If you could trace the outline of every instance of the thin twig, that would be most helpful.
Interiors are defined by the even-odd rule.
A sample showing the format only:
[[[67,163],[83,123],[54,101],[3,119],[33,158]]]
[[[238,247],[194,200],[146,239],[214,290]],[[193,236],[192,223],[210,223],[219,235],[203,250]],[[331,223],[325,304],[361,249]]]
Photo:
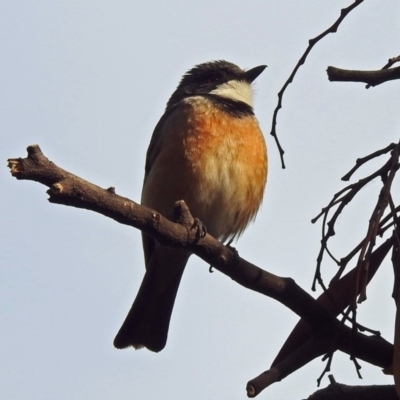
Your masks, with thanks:
[[[324,369],[321,374],[317,380],[317,386],[319,387],[322,380],[322,379],[326,373],[330,372],[334,352],[329,352],[331,353],[327,353],[322,359],[322,361],[325,361],[327,358],[327,362]]]
[[[282,108],[282,101],[283,95],[285,91],[288,86],[293,80],[300,66],[304,64],[307,57],[314,45],[330,33],[335,33],[341,23],[348,14],[355,8],[365,0],[355,0],[354,3],[346,8],[342,9],[339,18],[335,21],[333,25],[327,29],[315,38],[309,40],[309,44],[304,53],[300,58],[298,62],[287,80],[281,89],[278,94],[278,103],[274,111],[271,130],[270,134],[274,137],[280,154],[282,168],[285,168],[284,157],[283,159],[284,151],[281,146],[276,133],[277,115],[280,108]]]
[[[377,151],[367,156],[360,158],[356,160],[356,165],[346,174],[341,178],[344,181],[348,181],[355,171],[359,168],[364,164],[369,161],[384,154],[386,154],[393,149],[396,145],[392,143],[383,149]]]
[[[387,217],[383,218],[383,214],[386,207],[383,203],[378,203],[375,209],[375,214],[373,214],[373,221],[376,221],[376,225],[371,225],[363,241],[345,258],[338,261],[328,248],[328,242],[330,238],[335,235],[335,225],[339,217],[343,210],[353,199],[360,191],[364,187],[378,177],[384,177],[390,175],[390,183],[384,184],[380,197],[387,200],[387,196],[390,191],[390,186],[398,167],[398,159],[395,155],[395,151],[400,145],[390,144],[390,145],[365,157],[357,159],[355,166],[341,179],[348,180],[358,168],[374,158],[392,151],[392,155],[386,163],[376,171],[355,183],[348,185],[335,194],[330,202],[312,221],[314,223],[323,215],[322,228],[322,236],[320,250],[317,259],[317,264],[312,286],[312,290],[315,290],[315,286],[317,281],[322,287],[321,266],[325,251],[340,268],[338,272],[332,280],[336,280],[340,277],[348,261],[358,253],[360,253],[359,257],[358,266],[362,264],[364,268],[368,269],[368,265],[363,260],[370,255],[375,244],[376,236],[382,232],[383,224],[390,220]],[[335,206],[336,208],[331,218],[328,220],[329,213]],[[365,295],[362,291],[360,299],[364,298]],[[328,227],[327,231],[324,227]]]
[[[377,203],[372,214],[362,249],[361,249],[358,261],[359,271],[359,276],[358,285],[361,285],[360,295],[358,301],[360,303],[366,299],[366,280],[368,275],[369,261],[368,263],[369,257],[375,245],[381,219],[383,218],[384,212],[389,203],[391,196],[391,187],[395,176],[399,167],[400,141],[392,151],[391,157],[388,162],[389,166],[389,170],[387,171],[387,175],[382,174],[383,185],[380,192]],[[393,211],[395,208],[393,204]]]
[[[388,60],[387,64],[385,64],[382,68],[382,70],[388,69],[397,62],[399,62],[400,60],[400,54],[399,56],[391,58]],[[371,85],[367,85],[366,87],[367,89],[371,87]]]

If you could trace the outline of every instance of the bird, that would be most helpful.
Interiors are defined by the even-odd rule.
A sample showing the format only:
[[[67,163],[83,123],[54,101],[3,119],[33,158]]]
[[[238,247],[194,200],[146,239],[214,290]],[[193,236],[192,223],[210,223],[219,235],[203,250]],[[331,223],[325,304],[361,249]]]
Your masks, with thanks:
[[[173,208],[176,201],[184,200],[191,212],[205,227],[208,233],[223,242],[237,239],[257,214],[263,199],[267,176],[268,162],[265,140],[253,110],[252,82],[265,70],[266,64],[245,71],[233,63],[223,60],[217,60],[196,65],[185,73],[167,103],[165,111],[154,130],[147,153],[141,204],[158,212],[165,217],[174,220]],[[161,245],[149,235],[142,233],[142,238],[146,270],[140,289],[128,314],[114,340],[114,346],[119,349],[130,347],[137,349],[146,348],[154,352],[160,352],[166,345],[171,316],[182,275],[191,253],[185,249]]]

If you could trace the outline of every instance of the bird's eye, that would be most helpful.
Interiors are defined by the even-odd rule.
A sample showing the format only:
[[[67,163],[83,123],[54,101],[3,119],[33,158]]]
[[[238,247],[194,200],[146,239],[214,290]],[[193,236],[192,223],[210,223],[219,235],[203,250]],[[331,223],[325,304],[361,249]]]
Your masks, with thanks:
[[[207,83],[211,83],[218,82],[220,80],[220,76],[216,74],[209,74],[208,76],[207,74],[206,81]]]

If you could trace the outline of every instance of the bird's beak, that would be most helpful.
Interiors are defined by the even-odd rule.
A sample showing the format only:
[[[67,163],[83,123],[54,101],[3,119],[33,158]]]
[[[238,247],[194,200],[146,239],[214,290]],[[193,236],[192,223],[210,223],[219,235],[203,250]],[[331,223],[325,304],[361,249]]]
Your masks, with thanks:
[[[245,76],[245,80],[249,83],[252,83],[264,70],[267,66],[265,65],[261,65],[259,66],[258,66],[246,71],[244,75]]]

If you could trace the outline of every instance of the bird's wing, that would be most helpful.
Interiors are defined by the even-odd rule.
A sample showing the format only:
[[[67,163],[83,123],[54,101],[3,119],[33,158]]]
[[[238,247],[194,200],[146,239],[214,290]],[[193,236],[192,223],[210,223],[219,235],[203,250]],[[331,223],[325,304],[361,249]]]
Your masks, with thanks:
[[[162,129],[167,120],[176,109],[178,105],[178,103],[166,110],[158,122],[153,132],[151,140],[146,154],[145,171],[143,186],[144,187],[146,180],[154,162],[158,155],[161,149],[162,144],[160,139],[162,134]],[[144,254],[146,268],[148,267],[149,261],[152,254],[154,250],[155,244],[155,240],[149,236],[142,232],[142,239]]]

